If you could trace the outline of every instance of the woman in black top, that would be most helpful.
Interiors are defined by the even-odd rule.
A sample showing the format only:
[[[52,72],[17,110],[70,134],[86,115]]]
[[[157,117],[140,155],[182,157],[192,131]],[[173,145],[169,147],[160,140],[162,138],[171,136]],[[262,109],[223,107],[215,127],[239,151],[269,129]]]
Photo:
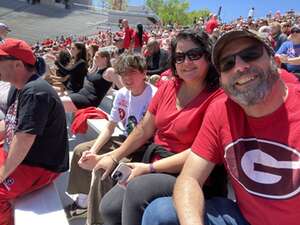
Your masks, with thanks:
[[[69,75],[70,77],[66,87],[67,88],[69,93],[75,93],[77,92],[83,87],[84,79],[87,74],[87,67],[88,69],[87,60],[87,53],[86,48],[84,43],[76,42],[71,45],[71,54],[74,59],[74,64],[70,67],[66,67],[61,64],[58,60],[54,61],[59,70],[62,76],[66,76]]]
[[[104,97],[112,85],[115,80],[118,79],[118,75],[113,72],[115,71],[111,68],[110,57],[110,52],[104,49],[100,49],[94,56],[94,62],[97,67],[96,72],[88,75],[85,81],[83,88],[76,93],[72,93],[67,96],[60,97],[67,112],[77,111],[75,110],[93,106],[97,107],[101,102]]]

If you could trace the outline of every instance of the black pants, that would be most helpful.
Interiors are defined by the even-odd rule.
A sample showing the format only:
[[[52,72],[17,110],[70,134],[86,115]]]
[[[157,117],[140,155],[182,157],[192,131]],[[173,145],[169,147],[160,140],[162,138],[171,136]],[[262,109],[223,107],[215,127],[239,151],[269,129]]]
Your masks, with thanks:
[[[99,210],[105,225],[140,225],[145,208],[156,198],[168,196],[172,196],[176,177],[171,175],[159,173],[149,174],[137,177],[130,181],[126,189],[123,188],[116,184],[102,199]],[[226,197],[227,195],[227,177],[224,166],[216,166],[210,175],[203,187],[204,195],[206,199],[217,196]]]
[[[171,175],[156,173],[158,174],[149,174],[137,177],[132,180],[128,185],[126,189],[116,184],[102,199],[100,206],[100,212],[105,225],[140,225],[143,213],[145,208],[155,199],[159,197],[168,196],[172,196],[173,188],[175,183],[176,177]]]

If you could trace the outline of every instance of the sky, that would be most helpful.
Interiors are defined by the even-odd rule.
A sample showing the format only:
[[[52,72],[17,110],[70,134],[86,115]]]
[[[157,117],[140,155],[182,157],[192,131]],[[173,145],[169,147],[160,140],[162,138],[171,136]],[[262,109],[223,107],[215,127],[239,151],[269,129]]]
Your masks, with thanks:
[[[282,14],[289,10],[293,8],[296,12],[300,13],[300,0],[248,0],[250,1],[239,0],[189,0],[190,4],[190,10],[207,9],[214,13],[217,13],[220,6],[222,6],[221,19],[226,22],[232,21],[240,16],[247,17],[249,9],[253,7],[255,8],[254,15],[255,18],[265,17],[265,15],[271,11],[274,14],[278,9]],[[129,5],[143,5],[145,1],[143,0],[128,0]]]

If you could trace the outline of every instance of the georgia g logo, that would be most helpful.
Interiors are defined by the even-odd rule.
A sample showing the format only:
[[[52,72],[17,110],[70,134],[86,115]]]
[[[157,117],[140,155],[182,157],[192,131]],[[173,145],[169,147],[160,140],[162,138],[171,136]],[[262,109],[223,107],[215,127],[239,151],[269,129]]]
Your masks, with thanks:
[[[233,178],[245,188],[249,193],[266,198],[277,199],[286,199],[292,197],[300,192],[300,154],[297,150],[275,142],[253,138],[246,139],[242,138],[226,146],[225,151],[225,158],[229,171]]]

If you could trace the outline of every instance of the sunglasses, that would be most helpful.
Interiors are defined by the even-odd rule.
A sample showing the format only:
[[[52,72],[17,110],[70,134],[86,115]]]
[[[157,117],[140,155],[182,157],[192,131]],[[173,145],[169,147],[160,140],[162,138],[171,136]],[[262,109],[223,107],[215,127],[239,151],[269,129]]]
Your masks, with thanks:
[[[199,48],[195,48],[191,49],[184,53],[182,52],[175,53],[175,58],[174,56],[175,63],[180,64],[184,62],[186,57],[188,57],[188,59],[192,61],[197,60],[198,60],[202,57],[204,53],[203,49]]]
[[[256,60],[262,56],[264,47],[261,45],[255,45],[240,51],[232,55],[227,56],[221,59],[218,67],[220,72],[225,72],[232,69],[235,66],[236,62],[236,56],[238,56],[245,62],[250,62]]]

